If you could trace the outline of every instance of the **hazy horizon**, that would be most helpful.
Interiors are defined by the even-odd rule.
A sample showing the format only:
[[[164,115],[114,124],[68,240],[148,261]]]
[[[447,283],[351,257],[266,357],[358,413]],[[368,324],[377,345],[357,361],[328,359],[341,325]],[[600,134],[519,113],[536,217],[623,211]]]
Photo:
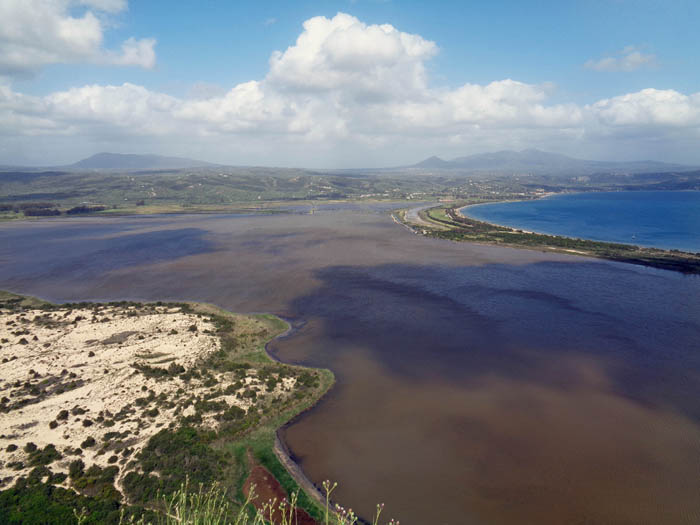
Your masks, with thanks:
[[[434,155],[404,162],[400,165],[388,166],[359,166],[355,167],[339,166],[320,168],[314,168],[302,165],[293,165],[285,166],[270,164],[230,164],[213,162],[205,158],[198,158],[182,157],[178,155],[168,155],[157,152],[136,153],[129,151],[118,152],[112,151],[102,151],[96,152],[86,157],[77,158],[70,162],[63,164],[38,164],[34,165],[24,164],[4,164],[4,166],[20,168],[36,169],[47,168],[59,168],[70,167],[81,162],[103,155],[116,155],[169,158],[202,162],[202,167],[209,166],[213,167],[218,166],[236,168],[303,169],[311,169],[323,171],[362,169],[377,170],[409,168],[428,160],[436,158],[448,162],[464,158],[492,155],[503,153],[523,153],[529,151],[534,151],[545,154],[561,155],[575,161],[622,163],[658,163],[681,166],[692,168],[700,166],[700,161],[697,165],[671,161],[661,161],[646,158],[626,159],[617,160],[575,157],[552,151],[541,150],[534,148],[528,148],[521,150],[497,150],[476,152],[470,155],[450,157],[445,158],[438,155]]]

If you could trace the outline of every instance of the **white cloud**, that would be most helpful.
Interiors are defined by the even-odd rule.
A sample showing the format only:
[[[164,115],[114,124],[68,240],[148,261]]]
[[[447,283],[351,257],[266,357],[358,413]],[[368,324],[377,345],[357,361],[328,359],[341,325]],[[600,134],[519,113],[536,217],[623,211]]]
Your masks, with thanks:
[[[91,85],[55,93],[43,98],[47,113],[52,114],[63,124],[74,127],[76,132],[80,132],[82,128],[96,125],[105,127],[111,132],[116,129],[131,130],[138,134],[167,134],[172,132],[175,124],[172,114],[181,102],[177,99],[168,95],[151,91],[141,86],[126,83],[120,86],[109,86]]]
[[[148,38],[137,40],[132,37],[124,42],[121,47],[121,53],[115,54],[110,52],[103,54],[108,62],[117,65],[122,65],[126,66],[130,65],[139,66],[148,69],[155,67],[156,57],[154,48],[156,41],[152,38]]]
[[[32,73],[49,64],[85,62],[152,68],[155,63],[154,39],[129,39],[122,44],[120,52],[103,49],[104,26],[100,14],[120,12],[128,7],[125,0],[1,0],[0,8],[0,75],[12,75]],[[86,8],[81,15],[73,15],[71,9],[80,6]]]
[[[304,30],[294,45],[283,52],[274,52],[270,60],[270,71],[265,81],[281,89],[299,91],[325,91],[342,89],[347,93],[351,92],[366,96],[383,96],[390,94],[392,98],[426,89],[426,80],[424,62],[438,51],[436,44],[419,36],[401,32],[390,25],[367,25],[350,15],[339,13],[334,18],[315,17],[303,22]]]
[[[638,50],[633,46],[628,46],[615,56],[605,57],[598,60],[588,60],[584,65],[586,68],[598,71],[613,72],[629,72],[637,70],[644,67],[654,67],[657,63],[657,57],[653,54],[645,54]]]
[[[284,132],[284,123],[291,115],[284,115],[284,101],[278,97],[266,95],[260,83],[256,81],[250,81],[236,86],[224,95],[203,100],[181,101],[175,111],[176,118],[187,121],[192,125],[199,125],[199,133],[234,133],[252,131],[271,131],[273,127]]]
[[[600,122],[607,126],[682,127],[700,127],[700,93],[685,95],[674,90],[645,89],[638,92],[601,100],[592,105],[590,109]]]
[[[339,14],[332,18],[317,17],[306,21],[296,44],[271,56],[269,73],[263,79],[243,82],[230,89],[195,90],[192,98],[175,97],[129,83],[116,86],[88,85],[39,97],[24,95],[0,84],[0,133],[21,145],[22,136],[49,143],[53,137],[75,137],[75,143],[98,142],[103,150],[108,143],[144,145],[159,140],[159,151],[174,153],[166,144],[195,145],[231,155],[212,155],[213,161],[317,165],[321,155],[327,164],[343,165],[390,164],[450,149],[458,154],[491,149],[558,146],[575,154],[574,143],[605,148],[632,136],[653,141],[660,152],[664,143],[677,144],[700,136],[700,93],[684,94],[676,91],[647,89],[583,105],[550,102],[551,86],[530,84],[509,79],[483,84],[468,83],[453,89],[430,86],[425,63],[437,53],[437,44],[387,25],[366,25],[350,15]],[[149,65],[149,54],[135,41],[127,41],[120,56],[134,55],[128,60]]]
[[[570,127],[578,124],[581,119],[581,111],[573,105],[545,105],[546,91],[541,87],[507,79],[502,81],[493,82],[485,86],[468,84],[449,94],[447,98],[453,119],[457,121],[482,124],[533,127]]]

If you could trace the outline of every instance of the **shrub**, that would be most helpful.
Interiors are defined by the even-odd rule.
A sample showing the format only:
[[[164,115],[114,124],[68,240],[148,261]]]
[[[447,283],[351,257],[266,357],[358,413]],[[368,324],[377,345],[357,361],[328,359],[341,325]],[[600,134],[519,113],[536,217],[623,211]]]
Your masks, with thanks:
[[[246,412],[238,406],[232,405],[225,411],[221,414],[221,418],[225,421],[229,421],[241,419],[245,416]]]
[[[307,371],[303,371],[297,379],[297,384],[306,387],[316,387],[319,385],[319,381],[318,377],[314,374]]]
[[[53,444],[47,444],[43,450],[35,450],[30,453],[29,460],[29,464],[33,466],[47,465],[58,459],[61,459],[62,455],[58,452]]]
[[[56,209],[32,208],[27,208],[23,210],[24,216],[55,216],[62,215],[60,211]]]
[[[106,498],[91,498],[79,495],[72,490],[52,485],[62,482],[66,475],[58,474],[52,474],[48,483],[43,483],[39,480],[21,480],[13,487],[0,492],[0,523],[15,525],[31,523],[42,524],[59,524],[76,523],[75,512],[79,509],[85,509],[84,514],[89,517],[82,523],[88,525],[109,523],[114,524],[119,523],[120,515],[120,506],[118,500]]]
[[[83,206],[78,206],[68,209],[65,214],[72,215],[90,213],[98,212],[103,210],[106,208],[103,206],[89,206],[81,205]]]
[[[212,436],[207,433],[185,426],[174,431],[167,429],[162,430],[152,437],[137,457],[144,473],[129,472],[124,479],[124,488],[129,497],[141,502],[153,500],[159,490],[166,494],[170,494],[177,489],[182,480],[187,477],[196,483],[212,483],[220,475],[223,465],[226,461],[224,455],[209,446],[208,443]],[[158,478],[150,473],[158,472]]]
[[[80,459],[72,461],[69,465],[69,478],[73,479],[77,478],[83,475],[85,466],[84,462]]]
[[[115,438],[119,438],[121,434],[119,432],[111,431],[104,434],[103,438],[102,438],[104,442],[107,442]]]
[[[183,373],[186,371],[184,367],[184,366],[175,363],[171,363],[168,368],[168,374],[172,376],[178,375]]]

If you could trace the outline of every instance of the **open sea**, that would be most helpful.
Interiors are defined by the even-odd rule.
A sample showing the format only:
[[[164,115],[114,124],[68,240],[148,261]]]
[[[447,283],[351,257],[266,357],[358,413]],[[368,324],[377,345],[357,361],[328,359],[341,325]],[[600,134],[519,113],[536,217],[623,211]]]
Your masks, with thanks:
[[[640,191],[636,192],[602,192],[559,195],[537,200],[477,205],[461,209],[464,214],[482,221],[543,233],[602,241],[617,242],[666,249],[675,249],[691,252],[700,252],[700,191]]]

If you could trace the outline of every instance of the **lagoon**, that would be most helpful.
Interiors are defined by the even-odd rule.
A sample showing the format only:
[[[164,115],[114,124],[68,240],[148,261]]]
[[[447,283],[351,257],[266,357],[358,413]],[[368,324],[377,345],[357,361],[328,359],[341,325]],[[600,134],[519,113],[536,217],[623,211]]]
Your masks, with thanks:
[[[316,483],[328,478],[338,481],[337,500],[370,518],[376,502],[386,502],[386,514],[409,524],[698,523],[700,509],[700,278],[674,272],[561,254],[444,241],[415,235],[392,221],[385,205],[349,207],[319,207],[312,216],[305,210],[284,215],[215,215],[54,219],[0,224],[0,288],[61,302],[84,300],[196,300],[240,312],[273,312],[289,320],[295,330],[268,346],[280,360],[334,370],[338,383],[321,403],[284,430],[282,437],[309,478]]]

